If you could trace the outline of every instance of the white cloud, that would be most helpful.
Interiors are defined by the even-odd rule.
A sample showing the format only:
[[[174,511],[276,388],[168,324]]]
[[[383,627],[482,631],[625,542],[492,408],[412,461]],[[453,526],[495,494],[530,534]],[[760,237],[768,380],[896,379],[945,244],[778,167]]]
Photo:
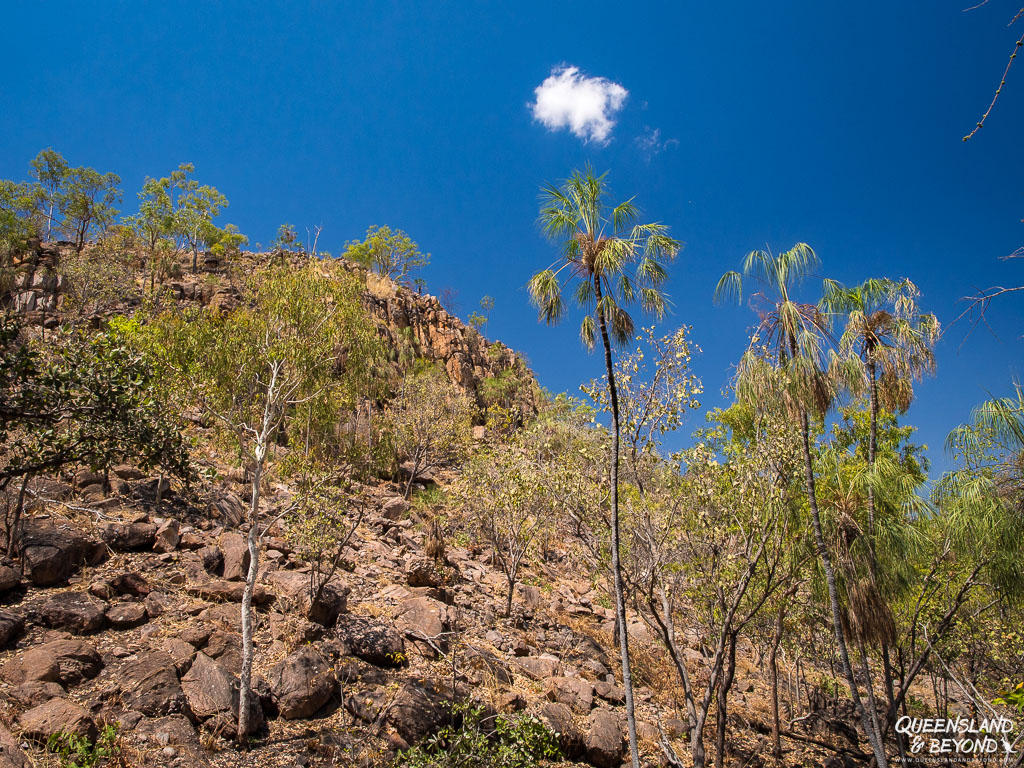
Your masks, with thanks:
[[[648,159],[658,154],[662,151],[670,147],[679,145],[678,139],[671,138],[662,142],[660,128],[651,128],[646,125],[643,134],[635,138],[636,145],[647,155]]]
[[[622,85],[601,77],[586,77],[577,67],[564,66],[556,68],[535,90],[536,101],[530,105],[534,118],[553,131],[568,127],[573,134],[582,139],[606,144],[615,125],[614,116],[622,107],[629,92]]]

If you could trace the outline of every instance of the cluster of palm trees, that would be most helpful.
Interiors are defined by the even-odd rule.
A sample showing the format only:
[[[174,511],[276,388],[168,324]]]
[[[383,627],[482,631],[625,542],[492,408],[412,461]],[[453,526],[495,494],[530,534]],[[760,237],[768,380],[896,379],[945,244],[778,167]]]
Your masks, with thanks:
[[[740,364],[735,385],[737,397],[755,403],[765,397],[781,397],[801,436],[804,493],[813,531],[813,549],[825,582],[829,618],[842,673],[878,768],[889,766],[885,745],[909,681],[896,690],[890,648],[893,623],[879,589],[880,572],[877,543],[883,509],[893,505],[891,488],[901,482],[900,467],[878,451],[880,413],[902,414],[909,408],[917,381],[934,372],[939,323],[935,316],[918,309],[918,289],[908,280],[871,279],[852,288],[824,278],[819,301],[805,302],[795,296],[801,284],[817,274],[820,263],[811,247],[802,242],[779,254],[757,249],[746,256],[740,270],[724,273],[713,294],[716,302],[747,300],[757,314],[756,327]],[[619,409],[613,360],[614,348],[633,339],[632,311],[636,306],[660,319],[665,310],[666,265],[681,248],[662,223],[641,223],[633,198],[614,205],[606,178],[588,168],[542,190],[540,224],[546,236],[559,243],[563,251],[555,265],[534,275],[527,288],[542,320],[552,325],[567,313],[567,295],[582,312],[581,337],[588,349],[600,342],[604,359],[611,419],[609,468],[610,559],[632,765],[639,764],[622,570],[619,507]],[[820,510],[814,431],[843,395],[866,399],[869,420],[863,471],[853,478],[864,519],[838,573]],[[1007,443],[1024,449],[1024,396],[1018,387],[1016,396],[982,406],[974,420]],[[885,703],[877,702],[866,645],[879,648]],[[1022,510],[1019,475],[1004,471],[987,482],[1015,482],[1017,510]],[[961,478],[959,492],[981,494],[991,491],[973,478]],[[839,577],[845,586],[845,601],[841,595]]]

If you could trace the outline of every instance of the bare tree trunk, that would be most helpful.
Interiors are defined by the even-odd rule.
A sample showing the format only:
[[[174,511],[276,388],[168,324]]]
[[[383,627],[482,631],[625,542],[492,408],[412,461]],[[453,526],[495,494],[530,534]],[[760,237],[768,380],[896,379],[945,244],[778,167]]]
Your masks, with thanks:
[[[769,665],[771,692],[772,729],[771,733],[772,755],[779,760],[782,756],[782,751],[780,734],[781,730],[779,699],[779,687],[778,682],[779,678],[777,657],[782,638],[785,612],[785,603],[778,608],[769,656]]]
[[[723,768],[725,760],[727,725],[727,714],[728,698],[734,679],[736,657],[735,659],[737,637],[735,631],[729,635],[728,648],[722,671],[722,677],[719,683],[717,694],[716,735],[716,745],[715,768]]]
[[[612,440],[610,460],[611,510],[611,563],[616,603],[616,617],[621,654],[623,687],[625,692],[625,706],[632,768],[640,768],[632,678],[631,672],[625,609],[625,600],[620,558],[620,541],[618,495],[619,445],[619,411],[610,340],[602,307],[602,294],[599,276],[595,275],[594,284],[600,329],[603,345],[610,400],[612,425],[611,434]]]
[[[256,447],[256,459],[253,478],[251,502],[248,518],[249,525],[248,538],[248,548],[250,559],[243,595],[241,613],[243,654],[240,678],[240,688],[237,741],[243,744],[251,729],[250,720],[251,678],[254,651],[253,632],[252,599],[258,572],[259,540],[259,512],[260,490],[266,447],[261,444]]]

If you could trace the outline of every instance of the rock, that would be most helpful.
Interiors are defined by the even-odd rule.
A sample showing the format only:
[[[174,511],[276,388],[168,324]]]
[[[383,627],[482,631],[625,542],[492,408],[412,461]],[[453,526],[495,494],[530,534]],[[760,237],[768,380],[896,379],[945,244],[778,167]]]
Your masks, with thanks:
[[[228,580],[241,580],[245,578],[249,567],[250,556],[246,539],[238,533],[224,533],[220,539],[220,548],[223,554],[223,577]]]
[[[43,744],[52,736],[59,733],[72,734],[93,741],[97,738],[96,725],[87,710],[77,704],[61,698],[54,698],[24,713],[19,719],[23,738]]]
[[[438,588],[444,584],[446,575],[444,571],[433,559],[418,557],[410,561],[406,568],[406,578],[409,586]]]
[[[165,652],[156,651],[144,655],[133,661],[127,661],[121,669],[120,674],[122,696],[126,706],[151,717],[172,714],[184,714],[191,718],[191,712],[180,683],[173,659]]]
[[[403,666],[406,662],[404,638],[393,626],[346,615],[338,624],[335,630],[337,639],[345,645],[349,653],[375,665],[386,668]]]
[[[8,592],[21,584],[21,579],[17,572],[12,568],[8,566],[0,566],[0,593]]]
[[[448,621],[447,606],[441,602],[428,597],[418,597],[405,600],[397,606],[394,616],[396,627],[407,634],[411,638],[427,638],[443,649],[447,646],[443,637]]]
[[[196,649],[189,643],[177,637],[172,637],[165,640],[160,649],[171,657],[174,663],[175,668],[180,676],[185,674],[190,668],[196,653]]]
[[[540,717],[557,736],[559,744],[568,759],[576,758],[583,754],[584,748],[583,738],[576,726],[573,719],[572,710],[566,705],[558,702],[544,704],[540,710]]]
[[[517,658],[516,663],[531,678],[542,681],[554,676],[558,673],[560,666],[559,660],[553,656],[546,654],[538,656],[528,656]]]
[[[170,596],[162,592],[151,592],[144,600],[147,614],[152,618],[158,617],[174,607],[175,604]]]
[[[240,497],[231,491],[220,490],[215,498],[210,501],[208,512],[210,517],[226,528],[236,528],[241,522],[245,516],[246,506]]]
[[[148,618],[145,604],[137,602],[120,602],[107,609],[106,616],[108,623],[115,629],[121,630],[136,627],[146,622]]]
[[[178,635],[178,639],[182,640],[197,649],[203,648],[209,641],[215,629],[211,625],[203,623],[193,623],[182,628]]]
[[[154,551],[161,553],[165,553],[173,551],[177,548],[180,540],[180,529],[179,522],[174,519],[166,519],[157,529],[154,535],[154,540],[153,547]]]
[[[224,580],[214,580],[205,583],[188,587],[186,592],[207,600],[217,600],[238,603],[242,602],[245,585],[240,582],[232,582]],[[254,586],[253,603],[257,605],[267,604],[272,598],[265,588],[258,584]]]
[[[52,682],[33,681],[24,683],[16,687],[10,692],[12,697],[25,708],[29,709],[35,707],[52,699],[64,697],[66,693],[65,689],[58,683]],[[0,760],[0,768],[4,765]]]
[[[60,677],[60,668],[56,659],[50,654],[46,652],[40,652],[38,648],[28,650],[20,656],[10,660],[0,668],[0,676],[6,682],[13,685],[17,685],[27,682],[56,682]]]
[[[211,635],[205,646],[204,653],[212,658],[216,659],[228,669],[240,669],[242,660],[242,654],[241,635],[218,630]]]
[[[103,540],[111,549],[121,551],[130,551],[143,550],[152,548],[157,528],[156,524],[145,522],[121,523],[107,523],[100,531],[100,535]]]
[[[485,649],[472,647],[465,650],[466,665],[470,668],[466,671],[471,681],[477,684],[485,684],[492,680],[504,685],[509,685],[512,681],[507,665],[499,658]]]
[[[30,763],[20,748],[19,743],[5,726],[0,723],[0,768],[30,768]]]
[[[617,704],[623,704],[625,700],[625,692],[622,687],[606,681],[600,681],[594,684],[594,693],[602,699],[610,703]]]
[[[580,678],[566,677],[555,677],[549,679],[545,687],[544,695],[551,701],[559,702],[582,714],[588,714],[593,706],[593,697],[594,687],[588,682]]]
[[[181,687],[192,711],[198,719],[204,720],[221,713],[231,713],[238,701],[237,694],[232,692],[232,676],[216,661],[202,653],[197,653],[187,674],[181,678]]]
[[[622,725],[619,718],[609,710],[603,708],[599,708],[592,711],[587,720],[588,729],[584,738],[585,753],[587,761],[597,768],[619,768],[625,753],[626,748]]]
[[[101,656],[93,645],[83,640],[72,638],[52,641],[31,649],[24,654],[23,659],[35,654],[53,659],[59,667],[59,682],[66,686],[73,686],[84,680],[96,677],[104,666]]]
[[[402,685],[395,697],[386,716],[387,720],[408,744],[414,745],[434,733],[449,722],[449,713],[445,697],[428,683],[424,681],[409,681]]]
[[[314,648],[308,646],[302,648],[284,659],[272,668],[268,677],[273,698],[281,717],[291,719],[310,717],[330,699],[336,684],[336,679],[325,662]]]
[[[403,517],[410,507],[409,501],[402,497],[393,497],[384,503],[381,509],[381,515],[386,519],[392,521],[396,521]]]
[[[146,476],[144,472],[128,464],[121,464],[113,467],[112,471],[114,475],[123,480],[129,481],[142,479]]]
[[[101,543],[66,527],[59,527],[39,521],[27,521],[20,541],[23,549],[22,562],[24,574],[37,586],[51,586],[64,582],[84,563],[95,564],[101,561],[105,555],[105,549]]]
[[[105,624],[104,606],[84,593],[66,592],[54,596],[39,608],[39,617],[43,624],[54,629],[64,629],[75,634],[88,634],[101,630]]]
[[[218,546],[205,546],[200,549],[198,553],[203,567],[207,572],[215,574],[223,572],[224,560],[223,554]]]
[[[13,640],[20,636],[24,629],[24,620],[21,615],[12,612],[0,610],[0,649],[4,648]]]
[[[279,597],[278,605],[283,612],[294,611],[299,612],[308,619],[326,627],[334,627],[339,616],[347,610],[347,591],[333,583],[326,583],[315,600],[310,593],[310,575],[291,571],[276,571],[266,574],[266,581],[277,590]]]

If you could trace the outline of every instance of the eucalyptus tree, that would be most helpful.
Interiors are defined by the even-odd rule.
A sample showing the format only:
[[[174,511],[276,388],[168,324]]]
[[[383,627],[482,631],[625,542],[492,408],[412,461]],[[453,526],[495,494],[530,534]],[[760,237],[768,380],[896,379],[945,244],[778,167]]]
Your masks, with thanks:
[[[757,285],[750,301],[759,318],[751,345],[739,367],[737,387],[739,396],[757,398],[764,379],[759,370],[765,356],[784,378],[784,397],[799,421],[804,463],[805,487],[818,557],[825,577],[834,635],[843,671],[859,718],[870,743],[878,768],[887,768],[888,763],[876,712],[869,712],[861,698],[848,651],[834,566],[825,541],[819,506],[811,441],[811,419],[822,420],[832,406],[836,395],[835,381],[827,369],[826,353],[830,340],[829,319],[816,304],[799,301],[794,294],[798,286],[818,268],[819,260],[812,248],[803,242],[778,254],[763,250],[752,250],[744,259],[741,271],[728,271],[720,278],[714,293],[715,301],[742,300],[744,279]]]
[[[547,184],[542,188],[539,223],[547,238],[562,245],[562,255],[556,263],[532,276],[528,285],[531,301],[538,307],[539,317],[549,325],[559,322],[567,312],[563,290],[574,283],[572,299],[584,312],[580,328],[581,338],[590,351],[595,347],[598,334],[603,348],[611,422],[610,474],[611,559],[630,748],[633,766],[639,764],[620,554],[618,481],[619,467],[619,407],[613,359],[613,346],[628,343],[635,333],[630,308],[636,305],[659,318],[663,317],[667,300],[663,289],[667,276],[664,263],[676,257],[681,244],[670,236],[667,225],[659,223],[639,223],[640,211],[631,198],[614,205],[605,174],[597,175],[589,166],[583,171],[575,170],[561,185]]]

